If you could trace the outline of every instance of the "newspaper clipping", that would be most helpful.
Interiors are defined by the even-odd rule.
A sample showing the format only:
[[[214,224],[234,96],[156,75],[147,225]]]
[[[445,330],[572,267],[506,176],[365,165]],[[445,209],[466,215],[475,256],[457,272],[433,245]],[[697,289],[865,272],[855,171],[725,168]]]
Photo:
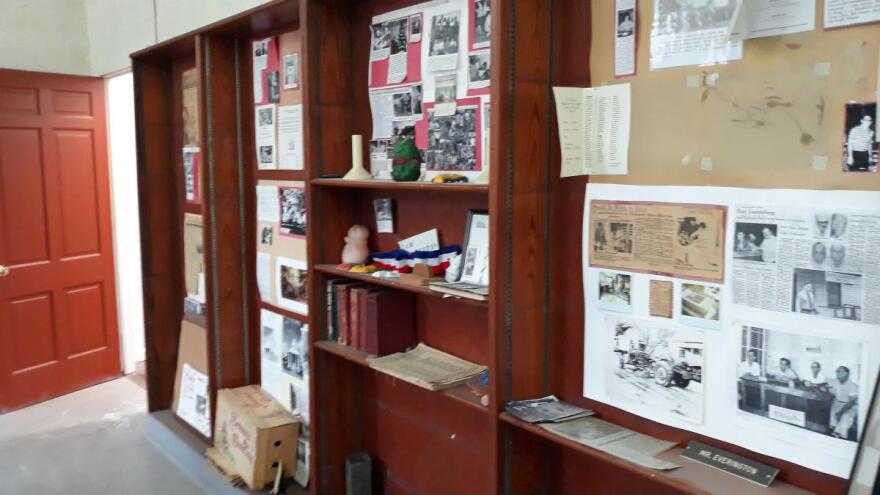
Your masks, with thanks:
[[[721,63],[742,58],[742,41],[730,41],[730,35],[742,0],[687,1],[671,0],[654,0],[654,16],[650,42],[651,54],[650,64],[652,70],[691,65]]]
[[[722,282],[724,273],[724,240],[726,207],[715,205],[691,205],[687,204],[593,200],[590,204],[590,234],[589,253],[590,267],[611,268],[700,280]]]
[[[880,238],[880,215],[846,211],[818,210],[812,211],[778,207],[738,206],[736,212],[733,257],[733,303],[755,308],[876,324],[880,321],[880,268],[869,260],[869,250]]]

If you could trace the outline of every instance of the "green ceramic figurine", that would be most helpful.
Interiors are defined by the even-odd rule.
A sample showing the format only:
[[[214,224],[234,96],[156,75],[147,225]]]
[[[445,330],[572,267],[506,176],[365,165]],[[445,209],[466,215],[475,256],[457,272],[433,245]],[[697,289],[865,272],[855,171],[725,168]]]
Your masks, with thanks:
[[[391,177],[396,181],[414,181],[418,180],[421,174],[421,161],[419,151],[412,138],[406,137],[401,139],[394,144]]]

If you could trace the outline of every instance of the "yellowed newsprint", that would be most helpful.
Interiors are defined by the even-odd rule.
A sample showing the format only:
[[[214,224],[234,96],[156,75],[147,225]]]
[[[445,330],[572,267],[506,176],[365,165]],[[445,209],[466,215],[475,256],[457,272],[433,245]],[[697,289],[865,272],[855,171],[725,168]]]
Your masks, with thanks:
[[[723,282],[724,270],[724,248],[726,207],[717,205],[593,200],[590,204],[590,233],[589,256],[590,266],[656,274],[705,281]]]

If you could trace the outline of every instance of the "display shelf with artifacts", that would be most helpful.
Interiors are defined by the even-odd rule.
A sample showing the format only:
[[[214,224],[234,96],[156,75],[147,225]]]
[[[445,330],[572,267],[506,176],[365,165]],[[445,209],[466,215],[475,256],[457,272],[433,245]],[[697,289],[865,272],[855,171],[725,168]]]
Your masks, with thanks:
[[[434,2],[369,0],[364,2],[311,2],[305,38],[310,60],[320,61],[317,71],[308,73],[307,105],[309,118],[306,160],[314,164],[309,181],[312,218],[310,246],[314,290],[310,294],[314,335],[316,341],[317,389],[326,391],[313,433],[324,441],[315,461],[326,474],[319,489],[332,493],[344,491],[344,478],[338,468],[349,454],[367,450],[388,474],[376,482],[385,491],[397,491],[404,482],[409,491],[428,493],[494,493],[497,414],[492,405],[494,345],[491,320],[492,302],[450,298],[429,289],[429,284],[444,279],[448,266],[465,245],[469,210],[491,212],[492,184],[475,184],[473,180],[490,169],[488,134],[490,87],[467,88],[469,52],[481,50],[485,66],[482,76],[490,79],[486,47],[474,48],[469,40],[473,5],[468,1]],[[380,298],[383,289],[408,294],[414,309],[413,345],[420,343],[469,362],[488,366],[487,376],[470,378],[475,383],[437,391],[426,390],[372,369],[358,339],[335,328],[331,315],[352,300],[341,293],[374,294],[354,297],[355,304]],[[349,138],[353,135],[364,135],[362,154],[371,179],[341,180],[361,153],[350,153]],[[435,108],[437,70],[457,73],[458,84],[447,84],[440,92],[446,107]],[[366,227],[366,251],[352,247],[352,227]],[[393,446],[385,440],[385,431],[399,431]],[[454,477],[434,477],[437,468],[458,474]],[[455,431],[454,438],[438,439],[436,431]],[[430,454],[419,447],[427,442],[435,447]]]
[[[487,412],[486,405],[481,402],[484,396],[479,389],[471,386],[467,383],[463,383],[455,386],[437,391],[441,395],[450,399],[466,405],[483,413]],[[315,347],[323,351],[334,355],[349,361],[370,368],[369,357],[367,353],[332,341],[320,341],[315,343]],[[378,374],[382,371],[376,371]]]
[[[301,102],[292,101],[288,88],[299,87],[299,57],[283,57],[299,50],[300,1],[276,0],[132,54],[136,118],[147,355],[148,406],[151,413],[173,408],[181,411],[206,444],[210,444],[218,389],[260,383],[261,345],[259,294],[252,263],[256,253],[256,180],[279,181],[304,180],[301,134]],[[277,167],[300,168],[299,175],[256,175],[270,156]],[[278,64],[254,69],[253,55],[264,50],[277,52]],[[296,218],[282,225],[276,235],[296,234],[282,231],[301,227]],[[297,465],[297,479],[306,482],[309,470]],[[268,100],[257,100],[253,95],[256,82]],[[265,129],[270,120],[277,125],[279,139]],[[271,111],[254,111],[253,106],[272,105]],[[270,252],[271,256],[283,257],[284,252]]]
[[[488,194],[489,190],[489,186],[485,184],[463,183],[415,182],[399,182],[391,180],[376,179],[366,180],[344,180],[337,178],[318,178],[310,180],[313,186],[347,188],[379,189],[400,190],[412,190],[438,192],[468,192],[480,194]]]

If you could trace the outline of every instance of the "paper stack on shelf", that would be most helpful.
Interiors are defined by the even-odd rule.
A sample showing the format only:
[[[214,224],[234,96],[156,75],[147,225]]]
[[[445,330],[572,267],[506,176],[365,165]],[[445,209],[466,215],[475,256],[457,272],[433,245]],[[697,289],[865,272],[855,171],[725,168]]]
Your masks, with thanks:
[[[675,442],[660,440],[593,417],[583,417],[578,419],[564,422],[543,424],[539,426],[551,432],[573,441],[596,449],[647,468],[661,470],[669,470],[681,467],[676,464],[658,459],[655,456],[675,446]]]
[[[508,402],[506,409],[509,413],[521,420],[530,423],[561,422],[588,416],[594,414],[592,410],[586,409],[561,401],[554,395],[550,395],[542,398],[514,401]]]
[[[441,390],[454,387],[466,382],[473,377],[480,374],[486,367],[459,358],[435,349],[420,343],[413,349],[407,351],[369,360],[370,367],[394,377],[432,391]]]

